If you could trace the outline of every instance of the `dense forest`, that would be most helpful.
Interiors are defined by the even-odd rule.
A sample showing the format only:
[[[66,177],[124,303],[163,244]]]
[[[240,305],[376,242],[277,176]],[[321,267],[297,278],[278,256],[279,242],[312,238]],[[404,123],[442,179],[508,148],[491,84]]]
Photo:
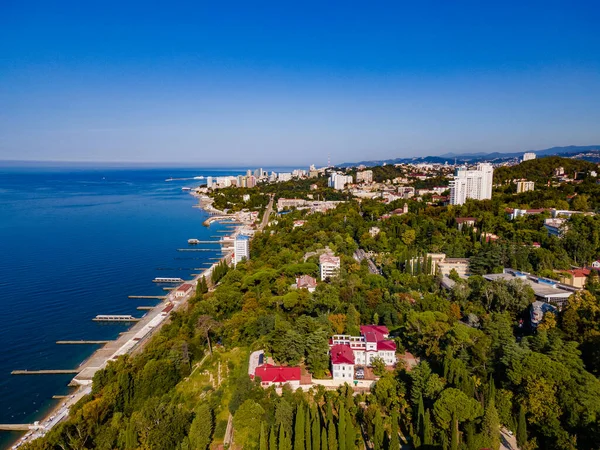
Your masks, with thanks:
[[[470,201],[459,207],[435,207],[411,200],[408,214],[379,221],[380,216],[400,206],[397,202],[386,205],[375,201],[349,202],[323,215],[296,211],[280,216],[252,239],[250,259],[232,268],[220,267],[210,289],[204,279],[186,311],[176,314],[142,352],[132,357],[124,356],[96,375],[92,393],[77,404],[68,419],[26,449],[205,449],[225,442],[228,417],[232,416],[234,447],[252,449],[324,450],[399,449],[401,445],[421,449],[462,449],[499,448],[501,426],[515,433],[520,449],[595,449],[600,439],[600,286],[597,275],[590,275],[587,290],[573,295],[558,314],[547,314],[535,332],[525,325],[534,296],[532,290],[521,282],[487,282],[479,275],[511,267],[544,275],[600,256],[599,218],[592,216],[573,216],[562,240],[545,233],[542,214],[509,221],[504,210],[511,205],[531,205],[530,197],[500,192],[490,201]],[[400,363],[393,371],[384,371],[369,392],[354,394],[348,385],[333,391],[314,386],[309,392],[265,389],[247,376],[249,351],[262,349],[279,364],[300,364],[316,378],[329,377],[328,337],[335,333],[358,334],[358,326],[369,322],[388,326],[400,352],[409,351],[421,361],[411,370]],[[448,290],[441,288],[438,278],[424,270],[408,270],[406,261],[425,252],[444,252],[449,256],[471,258],[472,276]],[[340,278],[319,283],[315,292],[290,289],[298,274],[318,275],[316,251],[327,247],[343,258]],[[351,256],[358,247],[371,252],[383,275],[370,274],[366,261],[359,263]],[[475,217],[476,228],[457,229],[456,217]],[[488,243],[482,236],[482,232],[494,233],[499,239]],[[382,230],[373,238],[368,230],[375,225]],[[594,185],[582,183],[574,189],[595,189]],[[293,227],[293,220],[305,219],[303,227]]]

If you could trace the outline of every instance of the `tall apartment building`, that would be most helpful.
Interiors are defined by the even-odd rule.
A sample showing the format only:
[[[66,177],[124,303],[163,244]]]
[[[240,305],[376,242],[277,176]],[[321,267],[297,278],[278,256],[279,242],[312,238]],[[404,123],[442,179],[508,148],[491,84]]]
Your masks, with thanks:
[[[519,181],[515,184],[517,184],[517,193],[521,193],[534,190],[534,182],[532,181]]]
[[[244,235],[240,235],[236,237],[234,247],[234,258],[233,260],[234,266],[239,262],[245,259],[249,259],[249,236]]]
[[[329,178],[328,182],[328,186],[337,190],[343,190],[346,184],[350,184],[354,182],[352,176],[348,176],[337,173],[332,173]]]
[[[357,183],[361,182],[368,183],[372,183],[373,179],[373,171],[371,170],[364,170],[366,171],[361,171],[357,172],[356,179]]]
[[[450,204],[455,205],[461,205],[465,203],[468,198],[480,200],[491,199],[492,195],[493,167],[490,163],[482,163],[478,165],[476,170],[469,170],[464,167],[458,168],[455,173],[454,180],[450,181]]]
[[[339,274],[340,266],[340,258],[333,255],[329,253],[325,253],[320,256],[320,276],[321,280],[325,280],[327,278],[331,278],[335,277]]]
[[[208,188],[212,188],[213,186],[213,177],[211,176],[207,176],[206,180],[207,186]]]
[[[248,176],[246,179],[246,187],[251,188],[255,187],[256,185],[256,178],[253,176]]]
[[[522,161],[524,162],[525,161],[532,160],[536,159],[536,154],[532,152],[526,152],[528,153],[524,153]]]

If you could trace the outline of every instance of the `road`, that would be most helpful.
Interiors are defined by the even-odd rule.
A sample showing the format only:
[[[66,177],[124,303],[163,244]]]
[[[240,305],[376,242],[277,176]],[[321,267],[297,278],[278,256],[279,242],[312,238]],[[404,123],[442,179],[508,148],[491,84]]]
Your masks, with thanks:
[[[519,450],[519,447],[517,446],[516,435],[511,436],[506,428],[501,428],[501,441],[500,450]]]
[[[258,228],[259,231],[262,231],[266,226],[268,222],[270,215],[272,212],[273,205],[274,201],[274,195],[272,194],[261,223]]]
[[[364,259],[366,259],[368,264],[369,271],[373,274],[380,275],[382,274],[373,261],[367,256],[366,252],[362,249],[357,249],[354,253],[354,259],[359,262],[360,262]]]

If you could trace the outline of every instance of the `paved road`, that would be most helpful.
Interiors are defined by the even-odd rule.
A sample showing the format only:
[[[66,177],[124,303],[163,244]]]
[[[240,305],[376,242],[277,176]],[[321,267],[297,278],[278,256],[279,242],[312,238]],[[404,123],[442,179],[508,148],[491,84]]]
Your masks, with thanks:
[[[516,435],[511,436],[506,428],[502,428],[501,431],[501,441],[500,450],[519,450],[519,447],[517,445],[516,439]]]
[[[268,222],[270,215],[272,212],[273,205],[274,201],[274,195],[271,195],[271,197],[261,223],[258,228],[259,231],[262,231],[264,229]]]

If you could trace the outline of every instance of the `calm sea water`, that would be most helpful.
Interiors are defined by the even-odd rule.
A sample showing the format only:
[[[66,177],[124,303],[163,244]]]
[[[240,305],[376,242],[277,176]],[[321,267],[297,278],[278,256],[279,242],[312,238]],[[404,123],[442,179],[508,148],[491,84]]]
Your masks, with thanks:
[[[203,175],[238,174],[240,170],[124,169],[19,168],[0,168],[0,423],[30,423],[43,417],[58,402],[51,399],[53,395],[68,394],[71,375],[10,376],[13,369],[68,369],[76,367],[98,348],[93,345],[56,345],[56,340],[106,340],[115,338],[128,327],[123,324],[99,324],[90,320],[97,314],[124,314],[143,315],[136,306],[157,304],[152,300],[128,299],[128,295],[161,295],[165,292],[151,281],[156,275],[188,278],[211,259],[220,255],[217,244],[198,247],[214,249],[206,252],[177,252],[178,248],[187,248],[187,239],[212,240],[225,225],[213,224],[209,229],[202,225],[208,214],[194,206],[195,199],[180,187],[200,185],[198,180],[164,182],[167,177],[186,178]],[[0,432],[0,448],[4,448],[19,435]]]

